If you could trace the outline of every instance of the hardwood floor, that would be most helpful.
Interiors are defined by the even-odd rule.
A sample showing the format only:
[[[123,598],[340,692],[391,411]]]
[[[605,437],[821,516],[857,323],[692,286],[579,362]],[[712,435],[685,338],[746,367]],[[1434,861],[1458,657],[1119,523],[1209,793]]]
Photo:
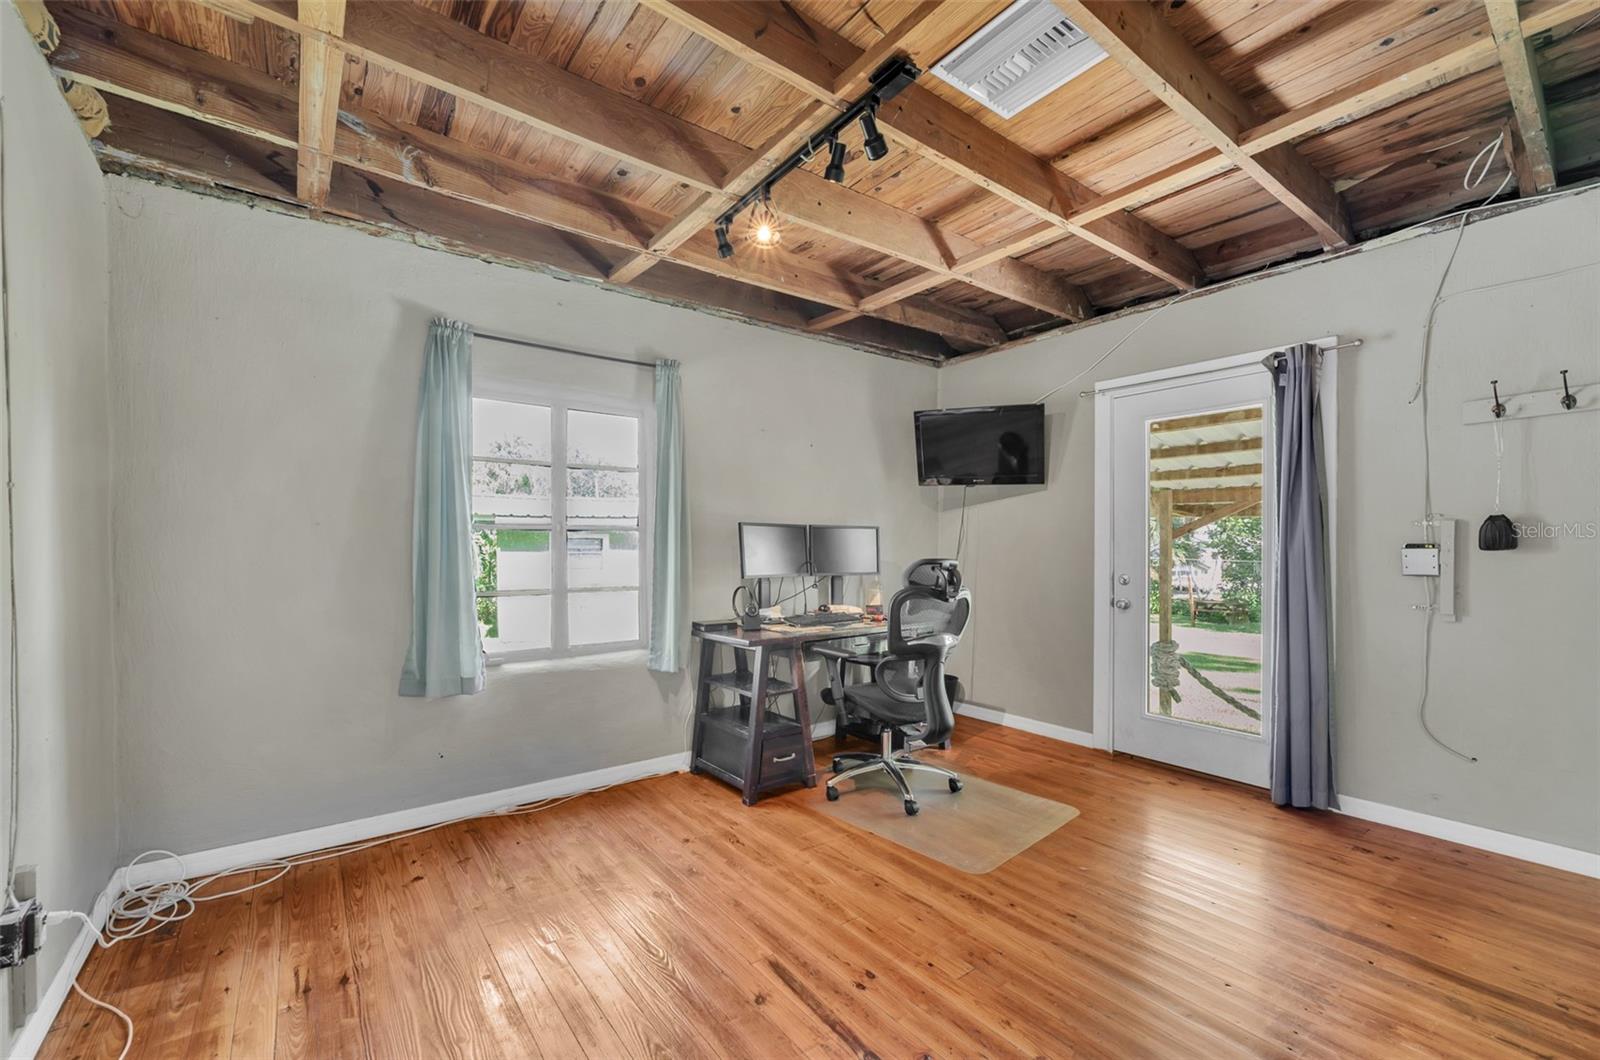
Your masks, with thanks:
[[[1251,790],[962,718],[952,759],[959,769],[1079,807],[1081,816],[988,876],[968,876],[815,813],[820,787],[743,808],[734,792],[711,779],[683,774],[626,785],[529,816],[479,819],[298,870],[264,890],[210,904],[170,931],[92,955],[82,985],[128,1011],[138,1027],[132,1057],[675,1057],[1280,1056],[1326,1057],[1600,1055],[1600,882],[1342,817],[1281,812]],[[121,1024],[71,995],[40,1056],[115,1057],[124,1039]]]

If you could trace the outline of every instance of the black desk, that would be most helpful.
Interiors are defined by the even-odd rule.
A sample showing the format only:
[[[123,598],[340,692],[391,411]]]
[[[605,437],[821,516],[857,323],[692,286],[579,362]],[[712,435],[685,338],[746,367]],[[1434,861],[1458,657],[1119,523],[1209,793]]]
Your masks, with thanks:
[[[774,625],[746,631],[733,621],[694,622],[691,630],[700,643],[690,771],[708,773],[739,789],[745,805],[753,805],[765,791],[795,784],[816,786],[816,769],[811,743],[811,717],[804,677],[804,649],[808,644],[887,634],[886,623],[865,621],[846,625],[798,627]],[[790,677],[787,681],[767,675],[774,655],[788,656]],[[733,670],[717,673],[715,659],[718,647],[732,649]],[[714,707],[712,691],[722,687],[738,694],[734,705]],[[775,699],[792,695],[792,715],[777,711]]]

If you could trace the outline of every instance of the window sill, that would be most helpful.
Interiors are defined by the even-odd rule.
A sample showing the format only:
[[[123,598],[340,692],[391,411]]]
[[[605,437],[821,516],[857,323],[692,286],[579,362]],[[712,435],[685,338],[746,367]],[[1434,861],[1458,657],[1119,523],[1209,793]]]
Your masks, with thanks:
[[[497,661],[491,657],[487,662],[487,676],[490,681],[499,676],[561,672],[628,669],[645,666],[648,656],[647,649],[639,648],[608,652],[539,659]]]

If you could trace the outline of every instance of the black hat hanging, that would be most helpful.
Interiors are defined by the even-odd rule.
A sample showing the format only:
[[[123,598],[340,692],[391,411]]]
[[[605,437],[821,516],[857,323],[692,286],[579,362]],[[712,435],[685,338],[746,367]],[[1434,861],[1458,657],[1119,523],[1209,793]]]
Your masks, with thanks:
[[[1497,513],[1489,515],[1480,526],[1478,536],[1479,549],[1483,551],[1515,550],[1518,546],[1518,539],[1512,522],[1506,515],[1500,514],[1504,448],[1504,442],[1501,423],[1493,423],[1496,448],[1495,507]]]

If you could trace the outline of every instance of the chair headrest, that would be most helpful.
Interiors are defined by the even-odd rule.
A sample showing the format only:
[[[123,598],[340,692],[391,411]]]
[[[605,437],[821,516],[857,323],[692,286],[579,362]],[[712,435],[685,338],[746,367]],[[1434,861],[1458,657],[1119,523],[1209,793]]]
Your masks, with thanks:
[[[905,582],[907,586],[931,588],[944,600],[954,600],[961,590],[962,580],[958,561],[951,558],[923,558],[911,564],[905,572]]]

